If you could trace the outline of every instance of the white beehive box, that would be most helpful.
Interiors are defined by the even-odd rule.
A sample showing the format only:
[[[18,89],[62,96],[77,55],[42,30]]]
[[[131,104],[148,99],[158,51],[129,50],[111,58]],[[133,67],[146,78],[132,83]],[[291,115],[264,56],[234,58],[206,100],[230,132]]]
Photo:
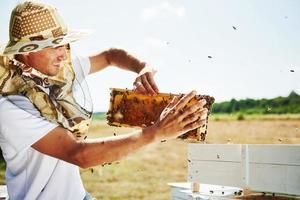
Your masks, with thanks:
[[[263,192],[267,192],[292,195],[300,195],[300,145],[232,145],[194,144],[190,144],[188,152],[188,181],[190,182],[220,185],[244,188],[248,188],[252,191]]]
[[[234,193],[238,193],[242,189],[240,188],[232,187],[216,185],[206,184],[201,184],[200,187],[200,191],[196,193],[192,192],[192,190],[191,183],[184,182],[186,183],[171,183],[167,184],[171,187],[171,199],[174,200],[201,200],[205,199],[214,200],[231,200],[234,195]]]
[[[8,199],[8,197],[7,186],[5,185],[0,185],[0,200]]]
[[[189,183],[171,183],[167,184],[171,187],[171,194],[172,200],[184,200],[189,199],[189,196],[185,193],[181,191],[190,190],[191,188],[191,184]]]

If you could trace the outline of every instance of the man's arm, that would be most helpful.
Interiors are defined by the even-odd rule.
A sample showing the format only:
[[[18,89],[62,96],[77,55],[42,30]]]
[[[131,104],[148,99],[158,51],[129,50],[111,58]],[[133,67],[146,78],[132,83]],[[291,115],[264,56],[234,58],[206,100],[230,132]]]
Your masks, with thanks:
[[[32,147],[40,152],[76,165],[83,168],[87,168],[93,166],[101,164],[108,163],[118,160],[127,155],[148,144],[153,142],[153,135],[148,133],[145,131],[138,131],[128,135],[120,136],[108,137],[104,139],[93,139],[81,141],[76,140],[72,133],[66,129],[61,127],[57,127],[50,132],[44,137],[34,144],[33,143]]]
[[[144,67],[145,67],[146,63],[140,61],[136,58],[125,51],[121,49],[119,49],[111,48],[111,49],[89,57],[91,63],[91,67],[90,74],[93,73],[97,72],[111,65],[116,66],[122,69],[130,71],[137,73],[137,74],[141,72]],[[134,88],[134,90],[140,93],[145,94],[149,94],[154,95],[158,93],[159,91],[153,77],[154,75],[152,71],[141,74],[136,79],[133,84]]]
[[[107,67],[111,65],[116,66],[122,69],[131,71],[137,73],[138,73],[145,67],[145,63],[140,61],[136,58],[125,51],[121,49],[112,48],[110,49],[102,52],[89,57],[91,62],[91,69],[90,73],[94,73],[106,68]]]
[[[31,146],[40,152],[74,164],[84,168],[111,162],[115,161],[139,149],[148,144],[162,140],[175,138],[180,135],[188,131],[199,127],[205,124],[206,120],[207,110],[202,107],[207,103],[203,100],[196,104],[186,109],[185,108],[186,104],[196,95],[192,92],[181,98],[174,98],[173,100],[162,113],[159,120],[154,125],[128,135],[111,137],[103,139],[93,139],[81,141],[77,141],[71,132],[61,127],[57,127]]]

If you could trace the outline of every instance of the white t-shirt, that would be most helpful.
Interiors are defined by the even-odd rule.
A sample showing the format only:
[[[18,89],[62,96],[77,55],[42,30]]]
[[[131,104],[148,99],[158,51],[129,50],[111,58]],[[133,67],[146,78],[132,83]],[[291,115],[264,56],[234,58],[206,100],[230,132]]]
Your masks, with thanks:
[[[8,97],[2,97],[0,94],[0,144],[4,158],[7,164],[6,173],[6,181],[8,189],[9,199],[14,200],[31,200],[35,199],[48,200],[82,200],[85,195],[85,190],[82,183],[78,167],[74,165],[47,155],[41,153],[30,147],[57,126],[57,125],[50,122],[41,116],[39,112],[26,97],[17,95],[12,95]],[[81,81],[90,72],[90,62],[88,58],[79,57],[73,60],[74,69],[77,80]]]

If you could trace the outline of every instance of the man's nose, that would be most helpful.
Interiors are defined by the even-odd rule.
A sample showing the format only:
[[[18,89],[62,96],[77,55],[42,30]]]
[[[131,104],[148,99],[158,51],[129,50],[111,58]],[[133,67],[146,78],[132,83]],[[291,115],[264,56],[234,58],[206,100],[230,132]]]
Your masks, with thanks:
[[[60,62],[61,61],[68,59],[67,58],[66,48],[63,46],[64,47],[59,47],[57,50],[57,56]]]

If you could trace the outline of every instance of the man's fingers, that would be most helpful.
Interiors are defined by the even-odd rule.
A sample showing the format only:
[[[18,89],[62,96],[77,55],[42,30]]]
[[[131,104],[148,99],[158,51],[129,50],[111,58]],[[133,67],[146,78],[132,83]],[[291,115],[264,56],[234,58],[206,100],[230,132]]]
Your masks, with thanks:
[[[184,131],[186,132],[200,127],[206,124],[206,119],[199,119],[195,121],[189,124],[188,124],[184,127]]]
[[[177,114],[180,116],[178,116],[181,121],[183,119],[190,115],[199,110],[202,110],[204,105],[206,104],[206,100],[204,99],[201,100],[195,104],[187,108],[184,108],[181,110],[182,111]],[[207,109],[206,110],[207,112]]]
[[[161,116],[166,117],[168,115],[173,114],[175,113],[175,109],[174,108],[175,105],[179,100],[180,99],[176,96],[174,96],[170,103],[167,105],[163,111]],[[177,115],[173,115],[173,120],[176,116]]]
[[[137,87],[136,91],[142,94],[147,94],[147,90],[145,89],[143,85],[139,85],[141,86]]]
[[[205,107],[204,109],[198,111],[190,115],[183,119],[184,126],[193,122],[197,121],[199,119],[206,119],[206,118],[208,111]]]
[[[157,93],[159,92],[159,90],[154,80],[153,75],[153,74],[149,72],[145,74],[149,83],[154,91]]]
[[[154,91],[149,83],[147,78],[146,75],[142,75],[141,77],[143,85],[147,92],[147,93],[153,95],[157,93]]]
[[[143,85],[143,84],[140,78],[137,78],[133,85],[134,85],[134,86],[133,90],[139,93],[143,94],[147,94],[147,92]]]
[[[202,105],[199,106],[204,107],[205,106],[207,102],[206,99],[202,99],[198,102]]]
[[[196,91],[193,91],[183,96],[178,102],[176,106],[176,109],[179,110],[183,109],[190,100],[196,95]]]
[[[171,101],[166,107],[166,108],[170,108],[169,109],[175,106],[178,101],[179,101],[179,97],[178,96],[174,96]]]

